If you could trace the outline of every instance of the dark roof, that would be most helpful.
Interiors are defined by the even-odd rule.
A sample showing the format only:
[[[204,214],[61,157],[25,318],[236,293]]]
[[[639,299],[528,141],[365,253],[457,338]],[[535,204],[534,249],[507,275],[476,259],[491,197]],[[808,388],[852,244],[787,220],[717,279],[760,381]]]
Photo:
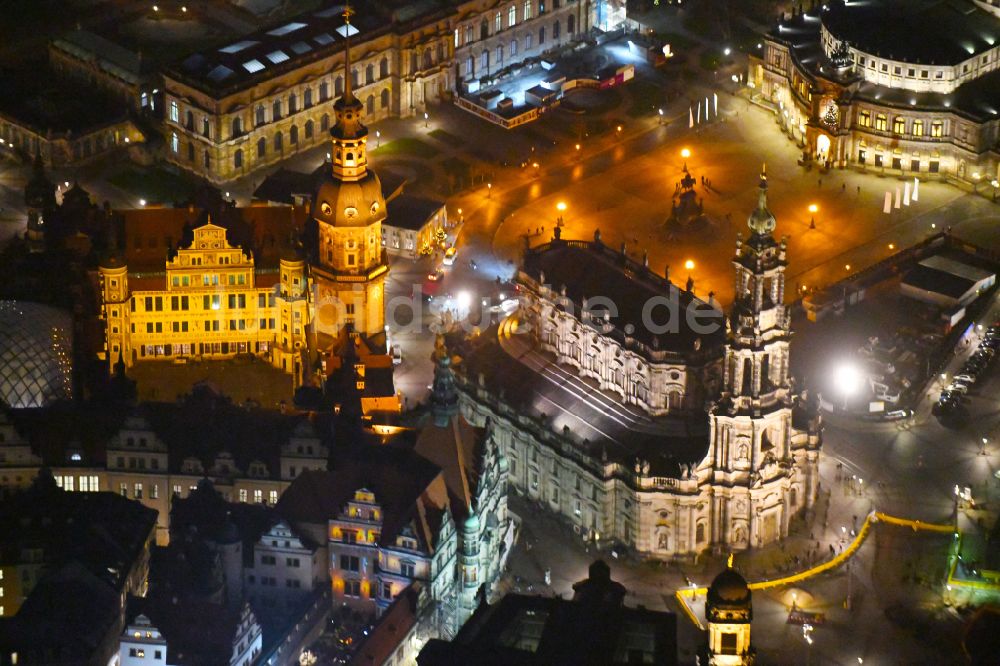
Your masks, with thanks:
[[[329,162],[325,162],[310,173],[304,173],[281,167],[268,175],[254,192],[252,197],[255,201],[292,204],[297,196],[311,202],[320,180],[330,172],[331,166]],[[390,169],[379,170],[379,179],[381,183],[383,195],[390,204],[389,211],[391,211],[391,200],[400,194],[401,188],[406,184],[406,178]]]
[[[169,663],[181,666],[213,666],[230,663],[233,654],[233,642],[241,621],[242,609],[208,601],[181,597],[172,594],[152,591],[145,599],[135,598],[130,600],[128,615],[134,617],[141,613],[148,617],[152,625],[160,631],[167,642]]]
[[[960,114],[978,122],[995,119],[1000,111],[1000,70],[991,71],[961,85],[951,93],[921,92],[876,84],[865,80],[852,69],[845,71],[834,68],[823,51],[820,42],[820,22],[812,15],[800,14],[769,31],[769,37],[788,46],[793,58],[799,62],[810,75],[822,77],[848,87],[844,94],[846,98],[908,111],[934,111]],[[973,44],[952,37],[949,33],[937,30],[927,43],[945,42],[951,45],[945,48],[956,48],[964,55],[961,59],[973,57],[961,44]],[[866,27],[859,24],[856,29],[867,31],[881,41],[885,28],[880,22]],[[925,39],[913,39],[913,35],[905,34],[907,49],[924,49]],[[880,1],[851,4],[850,11],[878,8]],[[955,0],[951,5],[971,7],[967,0]],[[894,57],[903,60],[903,48],[893,51]],[[933,0],[918,0],[919,2],[944,5],[949,3]],[[987,23],[1000,26],[1000,20],[990,17]],[[954,13],[954,9],[939,8],[935,11]],[[849,39],[852,46],[865,50],[863,46]],[[897,0],[896,4],[909,4],[908,0]],[[995,39],[1000,40],[1000,30],[993,29],[996,33]],[[943,60],[937,60],[936,64],[947,65]],[[893,35],[897,32],[893,22]],[[983,43],[981,38],[974,43]]]
[[[231,43],[193,53],[167,71],[167,76],[187,83],[205,92],[219,96],[243,89],[344,50],[346,33],[342,16],[343,5],[323,3],[327,5],[235,39]],[[352,49],[363,51],[366,42],[403,24],[418,19],[432,19],[434,14],[448,10],[449,4],[444,0],[429,0],[422,2],[408,2],[404,0],[379,0],[354,3],[355,13],[351,22]]]
[[[651,348],[686,354],[694,353],[696,338],[703,350],[721,346],[726,338],[723,313],[664,279],[639,263],[599,242],[554,240],[526,252],[521,271],[534,281],[549,285],[558,293],[565,287],[566,296],[572,301],[578,318],[584,299],[603,297],[613,302],[618,314],[609,318],[615,329],[607,335],[623,343],[629,326],[633,328],[632,337]],[[669,324],[677,325],[664,334],[654,334],[643,321],[643,309],[650,300],[664,298],[677,303],[681,313],[670,316]],[[707,324],[715,322],[712,333],[696,334],[689,325],[688,311],[697,313],[698,321]],[[658,324],[667,319],[666,308],[659,308]]]
[[[940,270],[918,264],[908,271],[902,278],[902,283],[909,286],[926,291],[944,295],[956,299],[960,298],[969,292],[976,285],[974,281]]]
[[[971,0],[869,0],[847,3],[842,0],[833,0],[823,5],[826,9],[820,13],[823,23],[835,38],[846,41],[859,50],[884,58],[912,63],[943,65],[955,65],[991,48],[1000,38],[1000,20],[992,14],[975,6]]]
[[[475,664],[479,666],[515,666],[613,666],[634,663],[672,665],[677,663],[676,617],[673,613],[624,607],[620,595],[595,594],[582,599],[569,600],[513,594],[509,594],[493,605],[481,604],[451,642],[436,639],[428,642],[416,660],[420,666],[452,666],[456,664]],[[608,579],[607,584],[619,585]]]
[[[209,539],[218,543],[231,543],[238,540],[243,542],[245,549],[258,540],[278,519],[274,509],[265,505],[240,502],[227,502],[208,480],[202,480],[195,489],[185,498],[173,497],[170,514],[170,526],[172,535],[180,535],[189,530],[196,531],[202,538]]]
[[[379,666],[390,662],[391,657],[417,621],[417,609],[421,586],[419,582],[415,582],[402,591],[385,611],[381,615],[375,627],[354,652],[349,663],[353,666]]]
[[[155,527],[158,514],[155,510],[111,492],[66,492],[58,488],[50,476],[40,475],[31,487],[0,502],[0,532],[4,537],[0,546],[16,558],[20,549],[35,548],[43,550],[43,560],[51,566],[70,561],[77,561],[114,589],[122,589],[133,565],[140,556]]]
[[[451,501],[452,512],[457,521],[465,517],[476,496],[478,484],[481,473],[485,435],[484,429],[473,427],[463,416],[459,415],[451,418],[445,426],[436,425],[433,419],[428,419],[421,428],[413,450],[442,469]]]
[[[121,245],[130,272],[155,273],[160,288],[165,288],[165,268],[169,248],[174,250],[191,242],[193,228],[207,222],[210,215],[212,223],[227,229],[227,240],[233,247],[242,247],[252,253],[257,271],[266,268],[276,268],[283,254],[289,247],[290,239],[301,235],[309,213],[304,207],[255,205],[239,208],[226,206],[210,211],[192,206],[182,208],[152,207],[117,211],[123,231]]]
[[[433,215],[439,211],[445,204],[441,201],[412,195],[403,194],[387,202],[387,218],[384,224],[394,227],[416,231],[423,227]]]
[[[112,633],[117,633],[121,615],[120,594],[86,567],[75,561],[70,561],[43,578],[36,585],[16,615],[11,618],[0,618],[0,649],[5,653],[18,652],[23,664],[78,664],[102,662],[111,656],[102,652],[108,645]]]
[[[8,115],[44,136],[51,131],[55,136],[65,132],[78,136],[123,120],[127,117],[127,107],[120,101],[101,89],[68,76],[57,74],[46,62],[29,62],[16,69],[0,69],[0,88],[5,92],[0,98],[0,114]]]
[[[432,551],[447,497],[440,468],[408,449],[384,445],[363,445],[344,452],[336,457],[329,471],[310,471],[301,473],[282,495],[277,506],[278,512],[294,526],[298,523],[325,525],[328,520],[337,517],[357,490],[364,488],[372,491],[383,512],[383,524],[379,544],[393,544],[400,529],[414,521],[421,522],[426,514],[430,535],[420,529],[416,530],[428,551]]]
[[[709,441],[708,416],[704,413],[697,413],[688,417],[641,418],[634,422],[626,422],[614,415],[610,417],[588,400],[584,400],[507,355],[498,342],[496,326],[484,332],[477,341],[455,349],[462,354],[462,363],[455,369],[464,391],[476,390],[480,377],[490,393],[500,397],[513,418],[529,417],[540,430],[553,430],[551,423],[540,421],[543,413],[547,418],[555,416],[568,424],[570,439],[580,456],[590,460],[600,460],[603,455],[631,469],[637,458],[648,461],[652,476],[680,478],[683,466],[699,463],[707,453]],[[617,396],[604,396],[603,400],[621,404]],[[590,389],[590,394],[601,394],[597,389]],[[628,410],[626,405],[617,408]]]
[[[746,580],[733,568],[727,566],[712,582],[708,590],[708,602],[713,605],[749,605],[751,594]]]

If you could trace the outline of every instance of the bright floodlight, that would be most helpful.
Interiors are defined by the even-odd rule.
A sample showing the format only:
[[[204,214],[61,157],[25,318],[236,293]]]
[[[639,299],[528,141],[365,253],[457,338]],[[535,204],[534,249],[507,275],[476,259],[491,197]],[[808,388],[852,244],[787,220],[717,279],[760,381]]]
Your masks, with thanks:
[[[557,211],[558,210],[561,212],[566,210],[567,209],[567,205],[565,202],[561,201],[556,204]]]
[[[467,309],[471,305],[472,299],[470,292],[464,290],[459,292],[456,296],[456,302],[459,307],[463,309]]]
[[[685,263],[685,269],[690,270],[694,269],[695,265],[694,261],[689,259]]]
[[[857,367],[853,365],[845,363],[837,367],[834,372],[834,383],[837,390],[845,397],[855,395],[860,391],[862,384],[862,377]]]
[[[680,155],[681,153],[682,158],[686,159],[690,157],[691,153],[690,149],[686,148],[685,148],[683,149],[682,149]]]
[[[808,208],[808,209],[810,213],[814,213],[818,211],[818,206],[815,204],[810,204]]]

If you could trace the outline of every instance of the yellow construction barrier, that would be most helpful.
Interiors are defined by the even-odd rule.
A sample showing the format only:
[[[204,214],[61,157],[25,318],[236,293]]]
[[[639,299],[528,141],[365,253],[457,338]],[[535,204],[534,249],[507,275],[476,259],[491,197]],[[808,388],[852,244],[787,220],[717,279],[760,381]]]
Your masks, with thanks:
[[[882,522],[899,526],[908,527],[914,530],[931,531],[943,533],[951,533],[955,531],[954,525],[934,524],[916,520],[904,519],[873,511],[867,516],[861,529],[848,547],[831,559],[801,572],[775,579],[748,583],[750,590],[761,590],[793,584],[838,567],[854,555],[866,539],[874,523]],[[675,596],[681,608],[691,621],[701,629],[705,628],[689,606],[686,599],[707,593],[708,587],[689,587],[676,590]]]

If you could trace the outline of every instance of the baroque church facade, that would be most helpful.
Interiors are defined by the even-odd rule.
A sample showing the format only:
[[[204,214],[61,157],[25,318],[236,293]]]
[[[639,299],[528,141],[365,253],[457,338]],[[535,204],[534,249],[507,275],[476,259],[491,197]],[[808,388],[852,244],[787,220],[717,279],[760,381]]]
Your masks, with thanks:
[[[513,326],[501,324],[499,351],[492,340],[467,346],[460,374],[464,410],[473,424],[490,424],[508,459],[510,485],[519,493],[566,518],[584,539],[605,544],[622,542],[644,555],[660,558],[691,557],[707,550],[739,550],[767,545],[788,535],[791,518],[813,505],[817,492],[822,420],[806,395],[797,394],[789,370],[790,314],[784,304],[786,241],[774,237],[775,220],[767,207],[767,179],[762,173],[757,207],[749,214],[749,237],[739,236],[734,260],[736,291],[731,311],[725,316],[710,297],[708,303],[695,299],[690,282],[683,291],[642,265],[604,247],[597,233],[594,242],[565,241],[556,236],[549,245],[529,250],[518,278],[525,298],[518,314],[530,332],[505,336]],[[636,327],[571,306],[584,299],[578,285],[593,274],[625,316],[630,308],[618,299],[646,291],[700,310],[712,326],[702,335],[683,330],[645,339]],[[662,383],[688,398],[654,404],[629,398],[628,382],[643,382],[659,373],[668,379]],[[558,277],[578,284],[540,286],[557,276],[540,275],[538,254],[557,253],[549,271],[571,262],[580,274],[561,273]],[[551,387],[554,372],[572,393],[562,414],[552,407],[562,399]],[[576,363],[574,350],[585,337],[590,361]],[[607,385],[608,367],[620,363],[619,388]],[[507,352],[505,369],[490,369],[489,358]],[[596,399],[602,408],[587,416],[583,396]],[[546,311],[558,321],[554,326],[543,326]]]

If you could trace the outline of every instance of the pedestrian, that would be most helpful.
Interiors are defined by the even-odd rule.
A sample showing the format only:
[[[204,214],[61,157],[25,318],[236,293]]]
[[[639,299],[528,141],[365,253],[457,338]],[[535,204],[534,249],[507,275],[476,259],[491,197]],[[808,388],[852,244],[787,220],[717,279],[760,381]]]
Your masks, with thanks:
[[[819,178],[818,181],[818,187],[821,187],[822,185],[822,178]]]
[[[846,183],[842,183],[842,192],[845,192],[846,190]]]
[[[857,187],[857,194],[860,195],[861,191],[861,187],[859,184]]]

